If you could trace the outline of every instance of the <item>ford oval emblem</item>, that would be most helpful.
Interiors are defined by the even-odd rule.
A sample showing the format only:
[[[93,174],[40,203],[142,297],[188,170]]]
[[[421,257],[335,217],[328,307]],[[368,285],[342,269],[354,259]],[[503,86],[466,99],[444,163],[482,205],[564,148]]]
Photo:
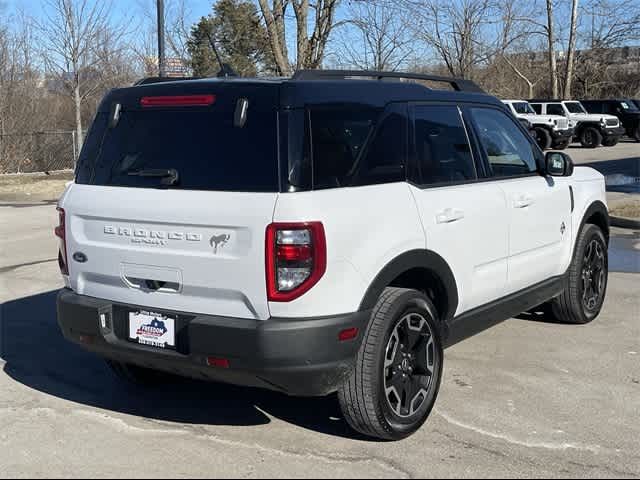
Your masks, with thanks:
[[[81,263],[86,263],[87,261],[88,260],[86,255],[80,252],[76,252],[75,254],[74,252],[73,258],[76,262]]]

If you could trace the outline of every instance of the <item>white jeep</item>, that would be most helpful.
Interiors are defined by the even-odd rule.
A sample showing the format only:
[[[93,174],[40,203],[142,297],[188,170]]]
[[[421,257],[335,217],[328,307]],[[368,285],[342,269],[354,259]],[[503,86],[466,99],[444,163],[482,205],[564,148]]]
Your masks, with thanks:
[[[624,128],[620,125],[620,121],[616,116],[605,114],[590,114],[579,101],[547,100],[530,100],[529,102],[536,113],[540,115],[553,115],[564,116],[574,123],[574,138],[580,142],[584,148],[597,148],[600,144],[608,147],[617,145],[620,139],[625,133]]]
[[[571,142],[573,137],[573,121],[563,116],[557,115],[538,115],[528,102],[523,100],[503,100],[513,114],[518,118],[526,119],[532,124],[536,140],[542,150],[547,150],[551,148],[558,150],[563,150],[567,148]]]
[[[163,381],[160,372],[263,388],[298,396],[323,396],[337,393],[346,421],[358,432],[384,439],[403,439],[424,424],[435,402],[443,371],[443,349],[502,321],[548,302],[553,318],[580,325],[596,319],[603,305],[607,283],[609,225],[603,176],[591,168],[577,167],[561,151],[545,154],[501,102],[468,81],[407,74],[370,72],[301,72],[289,80],[209,79],[147,84],[111,91],[102,102],[81,154],[74,181],[59,200],[59,263],[66,287],[58,295],[58,322],[66,338],[105,358],[119,377],[141,384]],[[430,89],[398,78],[450,83],[454,91]]]

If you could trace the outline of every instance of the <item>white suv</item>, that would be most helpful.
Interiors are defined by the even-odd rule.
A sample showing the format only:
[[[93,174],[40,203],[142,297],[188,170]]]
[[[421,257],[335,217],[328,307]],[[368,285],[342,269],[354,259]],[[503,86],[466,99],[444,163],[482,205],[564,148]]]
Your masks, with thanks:
[[[573,121],[563,116],[557,115],[538,115],[528,102],[523,100],[502,100],[516,117],[528,120],[532,125],[534,130],[536,141],[542,150],[546,150],[552,148],[556,150],[563,150],[567,148],[571,142],[573,137]]]
[[[540,115],[554,115],[563,116],[569,119],[574,124],[574,137],[586,148],[595,148],[601,145],[609,147],[617,145],[620,139],[625,133],[625,129],[621,126],[618,118],[612,115],[604,114],[590,114],[579,101],[546,100],[530,100],[530,103],[535,112]]]
[[[142,384],[163,379],[159,372],[265,388],[297,396],[323,396],[337,392],[347,422],[360,433],[386,439],[400,439],[413,433],[425,422],[435,402],[441,380],[444,348],[524,311],[549,302],[556,318],[572,323],[586,323],[598,316],[606,294],[609,227],[603,176],[589,168],[574,168],[568,156],[558,152],[544,154],[503,104],[468,81],[416,75],[363,72],[301,72],[289,80],[210,79],[150,84],[115,90],[104,99],[83,148],[75,179],[59,201],[59,261],[66,287],[58,296],[58,320],[65,337],[106,358],[119,377]],[[405,81],[375,81],[387,77],[449,82],[456,91],[436,90]],[[358,75],[374,81],[353,80]]]

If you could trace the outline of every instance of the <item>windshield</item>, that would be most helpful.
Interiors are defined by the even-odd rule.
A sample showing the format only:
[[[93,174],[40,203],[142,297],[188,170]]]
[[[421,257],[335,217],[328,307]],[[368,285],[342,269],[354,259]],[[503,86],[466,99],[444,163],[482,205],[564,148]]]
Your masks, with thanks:
[[[516,113],[521,114],[534,114],[536,113],[528,102],[518,102],[516,103],[512,103],[512,105]]]
[[[573,114],[586,114],[587,112],[582,105],[578,102],[565,102],[565,105],[568,111]]]
[[[247,109],[246,122],[243,126],[234,125],[234,115],[238,98],[233,95],[219,95],[212,107],[172,108],[140,108],[135,105],[124,106],[116,127],[108,127],[110,113],[102,112],[97,115],[80,156],[76,173],[76,183],[83,184],[124,187],[153,188],[162,187],[187,190],[267,192],[279,191],[278,170],[278,156],[277,113],[275,105],[268,99],[252,98]]]
[[[621,104],[622,108],[626,111],[635,112],[640,112],[640,111],[633,101],[629,100],[621,102]]]

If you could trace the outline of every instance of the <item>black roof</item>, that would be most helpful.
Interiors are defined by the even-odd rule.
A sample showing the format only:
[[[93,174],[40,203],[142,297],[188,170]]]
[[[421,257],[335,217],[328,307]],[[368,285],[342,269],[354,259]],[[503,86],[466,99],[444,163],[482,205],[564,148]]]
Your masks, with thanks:
[[[564,99],[566,100],[560,99],[529,99],[528,102],[533,103],[554,103],[571,102],[575,102],[579,100],[575,100],[569,99],[570,100]]]
[[[132,88],[116,90],[113,95],[131,95],[143,88],[148,95],[189,92],[196,93],[203,93],[214,87],[226,86],[245,87],[250,85],[262,88],[272,88],[276,87],[280,89],[280,104],[282,108],[300,108],[310,104],[363,104],[382,107],[392,102],[435,101],[491,104],[504,107],[498,99],[487,94],[474,83],[468,80],[426,75],[392,72],[346,71],[302,71],[290,78],[226,78],[146,79],[140,81]],[[449,90],[430,88],[418,82],[423,80],[430,85],[448,84]]]

